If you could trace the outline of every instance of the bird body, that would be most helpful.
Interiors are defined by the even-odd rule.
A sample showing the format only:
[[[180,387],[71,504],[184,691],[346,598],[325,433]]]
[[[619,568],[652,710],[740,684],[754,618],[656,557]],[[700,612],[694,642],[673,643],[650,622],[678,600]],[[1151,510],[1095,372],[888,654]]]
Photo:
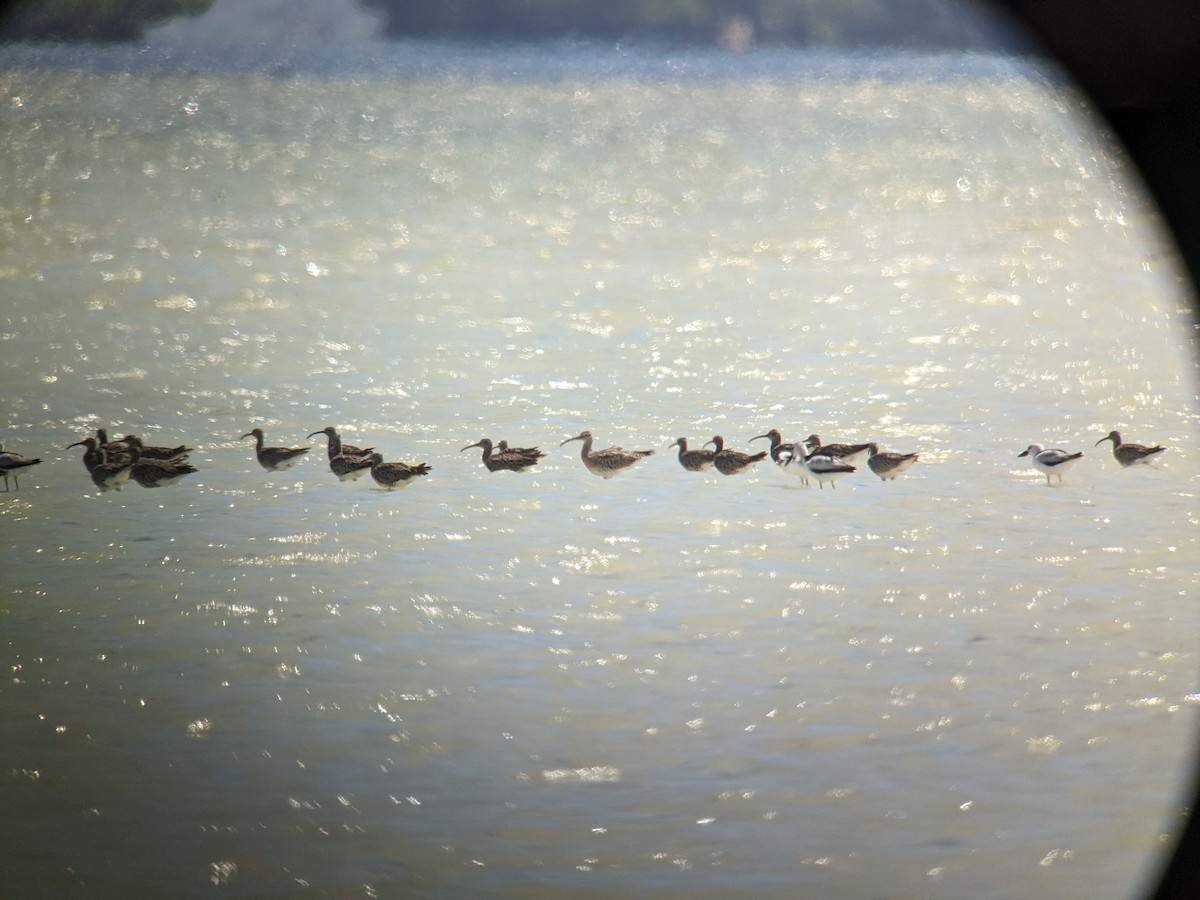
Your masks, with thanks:
[[[374,447],[362,448],[351,445],[342,442],[339,434],[334,427],[330,426],[312,433],[308,437],[310,438],[320,434],[325,434],[328,438],[327,454],[330,460],[337,456],[342,455],[350,457],[366,457],[374,451]]]
[[[868,458],[868,467],[882,480],[894,480],[908,470],[919,458],[917,453],[902,454],[890,451],[879,451],[877,443],[871,443]]]
[[[715,451],[703,449],[693,450],[688,450],[686,437],[679,437],[670,446],[679,446],[678,458],[680,465],[686,470],[696,472],[705,471],[713,467]]]
[[[500,440],[495,448],[501,453],[514,453],[530,457],[536,460],[546,456],[538,447],[521,448],[509,447],[507,440]]]
[[[135,457],[135,446],[134,442],[123,439],[121,441],[97,442],[94,456],[101,462],[119,466],[132,464],[136,457],[140,455],[140,446],[137,447]]]
[[[82,459],[84,466],[90,473],[99,465],[105,461],[105,455],[99,448],[99,443],[95,438],[89,437],[69,445],[65,449],[70,449],[71,447],[80,446],[84,447],[84,453]]]
[[[151,458],[147,459],[139,457],[130,469],[132,479],[144,488],[155,488],[168,486],[177,482],[187,475],[199,471],[193,466],[184,460],[176,459],[159,459]]]
[[[1105,441],[1112,441],[1114,457],[1122,467],[1128,467],[1135,464],[1150,465],[1157,454],[1164,452],[1166,448],[1158,445],[1151,447],[1139,444],[1124,442],[1119,432],[1115,430],[1105,437],[1096,442],[1096,446]]]
[[[615,476],[644,458],[653,454],[654,450],[634,451],[626,451],[617,446],[596,451],[592,451],[593,437],[590,431],[585,430],[578,435],[563,441],[560,445],[577,440],[582,441],[581,458],[586,468],[594,474],[607,479]]]
[[[806,486],[808,483],[808,471],[804,464],[804,459],[807,454],[805,447],[800,444],[783,441],[781,433],[776,429],[770,429],[767,433],[751,438],[750,441],[761,439],[769,439],[771,443],[769,454],[779,472],[800,479]]]
[[[0,477],[3,477],[5,487],[4,492],[8,492],[9,488],[8,483],[11,476],[16,486],[19,490],[18,474],[20,470],[42,463],[41,458],[29,459],[21,454],[9,451],[4,451],[0,444]]]
[[[98,441],[91,436],[67,446],[68,448],[81,445],[85,448],[82,462],[89,473],[93,482],[101,491],[120,490],[123,484],[128,481],[132,473],[132,466],[136,462],[138,450],[136,446],[131,445],[129,451],[114,454],[110,456],[100,449]]]
[[[803,464],[809,473],[818,480],[819,486],[822,490],[825,482],[829,482],[833,488],[837,479],[856,471],[856,467],[840,459],[815,452],[804,458]]]
[[[515,471],[520,471],[535,465],[544,454],[536,448],[506,448],[499,451],[494,450],[491,440],[483,437],[480,441],[463,448],[460,452],[477,447],[482,448],[482,461],[485,467],[491,472],[504,470]],[[501,441],[502,446],[507,442]]]
[[[753,437],[749,441],[764,439],[770,439],[769,454],[773,462],[779,465],[785,464],[787,460],[798,453],[805,455],[797,444],[784,442],[778,429],[770,429],[767,433]]]
[[[257,460],[262,467],[269,471],[283,471],[295,465],[311,449],[307,447],[288,448],[284,447],[264,447],[264,434],[260,428],[254,428],[239,439],[254,437],[256,441],[255,453]]]
[[[342,481],[356,480],[372,467],[371,455],[375,448],[361,448],[343,443],[334,427],[330,426],[312,433],[308,437],[324,434],[328,437],[328,457],[330,470]]]
[[[1081,452],[1073,453],[1056,448],[1047,449],[1039,444],[1032,444],[1017,457],[1029,457],[1032,465],[1047,476],[1047,485],[1051,485],[1051,474],[1057,475],[1060,483],[1062,482],[1062,475],[1085,455]]]
[[[362,457],[340,454],[328,460],[330,469],[341,481],[355,481],[373,467],[373,455],[362,456]]]
[[[857,444],[835,443],[824,445],[817,434],[811,434],[804,442],[809,451],[809,455],[817,455],[826,456],[852,465],[857,463],[870,452],[870,443]]]
[[[417,477],[426,475],[432,470],[428,464],[423,463],[412,465],[401,462],[384,462],[381,453],[371,453],[367,458],[373,479],[386,490],[402,489],[414,483]]]
[[[161,446],[155,446],[145,445],[139,438],[128,435],[116,441],[108,441],[106,429],[98,428],[95,433],[100,450],[108,454],[127,452],[129,447],[133,442],[137,442],[140,450],[139,459],[144,460],[148,459],[171,460],[185,457],[194,450],[183,444],[172,448]]]
[[[713,461],[714,467],[724,475],[733,475],[747,471],[767,456],[768,451],[764,450],[756,454],[749,454],[726,448],[722,436],[716,435],[708,443],[715,446]]]

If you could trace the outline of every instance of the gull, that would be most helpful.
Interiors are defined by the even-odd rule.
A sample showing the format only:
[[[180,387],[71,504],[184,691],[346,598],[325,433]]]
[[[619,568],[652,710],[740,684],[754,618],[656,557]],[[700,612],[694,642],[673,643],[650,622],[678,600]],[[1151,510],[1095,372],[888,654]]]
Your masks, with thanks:
[[[1019,454],[1017,458],[1029,456],[1033,466],[1046,474],[1047,484],[1051,485],[1051,474],[1056,474],[1061,485],[1062,474],[1084,456],[1083,452],[1072,453],[1059,449],[1045,449],[1041,444],[1030,444],[1026,450]]]
[[[833,488],[837,479],[856,471],[856,467],[837,458],[815,452],[804,458],[803,464],[807,471],[817,479],[821,490],[827,480]]]
[[[4,492],[8,492],[9,488],[8,483],[10,476],[19,490],[18,471],[24,468],[39,464],[43,461],[39,458],[29,459],[18,453],[4,450],[0,444],[0,477],[4,478],[5,488]]]

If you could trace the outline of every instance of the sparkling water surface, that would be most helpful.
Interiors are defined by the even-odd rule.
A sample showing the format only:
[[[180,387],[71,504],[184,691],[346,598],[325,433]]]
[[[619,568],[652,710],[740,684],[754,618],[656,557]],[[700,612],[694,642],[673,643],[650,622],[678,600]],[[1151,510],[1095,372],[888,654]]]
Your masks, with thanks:
[[[11,824],[1,879],[4,896],[286,896],[646,896],[1131,897],[1143,888],[1178,828],[1197,731],[1195,377],[1188,289],[1134,173],[1068,89],[1029,66],[995,56],[676,52],[571,46],[474,50],[425,43],[300,69],[109,51],[10,49],[0,77],[0,356],[5,448],[43,458],[0,503],[3,662],[0,787]],[[864,467],[828,489],[805,488],[763,463],[742,477],[685,473],[668,444],[720,435],[737,450],[770,428],[921,453],[905,478],[883,484]],[[166,490],[97,493],[71,444],[97,428],[190,447],[199,473]],[[430,463],[433,473],[402,493],[334,479],[315,431],[329,425],[390,459]],[[587,428],[608,444],[657,453],[611,482],[588,474],[568,438]],[[470,444],[483,437],[547,452],[532,472],[488,474]],[[1087,453],[1059,487],[1016,457],[1032,441]],[[1111,430],[1169,448],[1155,468],[1121,469],[1098,439]],[[295,469],[264,473],[241,435],[257,425],[271,444],[314,447]]]

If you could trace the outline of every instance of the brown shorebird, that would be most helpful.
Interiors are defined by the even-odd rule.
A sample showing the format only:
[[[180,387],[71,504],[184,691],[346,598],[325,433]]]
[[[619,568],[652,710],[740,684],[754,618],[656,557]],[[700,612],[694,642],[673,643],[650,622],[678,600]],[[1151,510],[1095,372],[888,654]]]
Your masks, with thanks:
[[[706,471],[714,466],[714,451],[704,449],[688,450],[686,437],[679,437],[670,446],[679,446],[678,458],[680,465],[686,470],[696,472]]]
[[[145,459],[140,457],[130,468],[132,479],[145,488],[165,487],[177,482],[187,475],[198,471],[193,465],[181,459]]]
[[[803,464],[809,473],[817,479],[821,490],[826,482],[830,483],[831,487],[835,487],[835,481],[845,475],[856,471],[856,467],[840,459],[817,452],[813,452],[803,459]]]
[[[822,444],[821,439],[817,434],[811,434],[804,442],[809,451],[807,455],[817,455],[829,457],[848,464],[855,464],[864,456],[869,453],[870,443],[855,444],[835,443],[827,445]]]
[[[412,465],[401,462],[384,462],[381,454],[376,452],[367,457],[373,479],[386,490],[402,489],[414,483],[417,477],[429,474],[431,467],[427,464],[423,463]]]
[[[95,467],[105,462],[105,455],[99,448],[98,442],[95,438],[89,437],[67,446],[65,449],[76,446],[81,446],[85,448],[82,460],[85,467],[89,472],[93,471]]]
[[[538,459],[546,455],[537,447],[523,448],[509,447],[507,440],[501,440],[496,444],[496,448],[500,453],[512,452]]]
[[[338,433],[334,427],[330,426],[315,432],[307,436],[310,438],[320,434],[328,436],[328,446],[327,453],[330,460],[339,455],[344,455],[350,457],[366,457],[374,451],[374,447],[362,448],[343,443]]]
[[[779,429],[770,429],[767,433],[753,437],[749,441],[764,439],[770,439],[769,451],[772,461],[781,466],[790,458],[798,454],[802,456],[806,455],[806,451],[794,443],[784,443]]]
[[[174,453],[175,448],[146,448],[140,438],[128,434],[119,441],[100,443],[97,450],[104,462],[116,466],[123,466],[128,463],[129,476],[143,487],[165,487],[198,470],[186,461],[186,447],[177,448],[182,452]],[[160,454],[156,456],[147,456],[147,449]],[[105,436],[102,428],[97,430],[100,437]]]
[[[100,462],[116,465],[131,465],[135,458],[134,453],[134,443],[124,440],[116,442],[104,442],[96,441],[95,457]],[[140,455],[140,446],[137,451]]]
[[[139,459],[144,460],[149,459],[172,460],[184,457],[194,449],[182,444],[173,448],[158,446],[149,446],[139,441],[140,449]],[[99,445],[99,449],[106,453],[115,453],[126,452],[131,441],[139,439],[127,436],[115,441],[108,441],[106,429],[98,428],[95,433]]]
[[[307,447],[288,448],[284,447],[264,447],[264,434],[260,428],[254,428],[239,439],[254,437],[256,442],[255,454],[260,466],[270,471],[283,471],[295,465],[311,449]]]
[[[593,436],[590,431],[585,430],[578,435],[563,441],[559,445],[578,440],[583,442],[581,458],[586,468],[592,473],[607,479],[615,476],[644,458],[653,454],[655,450],[633,451],[626,451],[616,446],[592,452]]]
[[[1096,442],[1096,446],[1105,441],[1112,441],[1114,458],[1125,468],[1135,464],[1150,465],[1153,461],[1153,457],[1167,449],[1157,445],[1150,447],[1139,444],[1124,442],[1119,432],[1115,430],[1105,437]]]
[[[365,456],[348,456],[344,454],[340,454],[329,459],[330,470],[342,481],[352,481],[356,480],[372,468],[375,456],[380,454],[369,454]]]
[[[1047,449],[1039,444],[1030,444],[1026,450],[1018,454],[1018,458],[1029,457],[1032,465],[1047,475],[1047,484],[1051,485],[1051,474],[1056,474],[1061,484],[1063,473],[1085,455],[1081,452],[1072,453],[1059,449]]]
[[[133,464],[136,460],[137,449],[133,446],[128,453],[115,454],[111,459],[101,450],[95,438],[89,437],[66,447],[84,446],[83,462],[96,486],[102,491],[117,490],[130,478]]]
[[[4,480],[4,492],[9,492],[9,477],[13,479],[17,490],[19,487],[18,473],[21,469],[42,463],[40,458],[30,459],[18,453],[2,450],[4,446],[0,445],[0,475]]]
[[[806,486],[808,483],[808,470],[803,464],[807,451],[803,445],[783,441],[781,433],[776,429],[770,429],[767,433],[751,438],[750,441],[761,439],[769,439],[771,443],[769,451],[771,458],[779,471],[800,479]]]
[[[897,452],[887,451],[880,451],[876,443],[871,443],[868,459],[868,467],[883,480],[894,480],[905,472],[918,461],[919,455],[915,453],[902,454]]]
[[[768,451],[764,450],[756,454],[749,454],[726,448],[722,436],[717,435],[704,445],[713,444],[715,448],[713,462],[716,469],[724,475],[733,475],[747,471],[768,455]]]
[[[463,448],[459,452],[478,447],[482,448],[482,461],[485,467],[491,472],[503,470],[519,471],[535,465],[544,454],[536,448],[506,448],[499,451],[494,450],[491,440],[483,437],[480,441]],[[502,440],[500,444],[507,444]]]

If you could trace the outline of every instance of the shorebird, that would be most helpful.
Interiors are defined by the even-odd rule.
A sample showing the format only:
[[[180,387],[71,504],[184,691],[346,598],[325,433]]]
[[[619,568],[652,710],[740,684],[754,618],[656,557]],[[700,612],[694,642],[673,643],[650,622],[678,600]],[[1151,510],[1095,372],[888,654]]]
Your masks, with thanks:
[[[136,462],[137,450],[134,446],[129,453],[115,454],[111,459],[101,450],[95,438],[89,437],[66,447],[84,446],[83,462],[96,486],[102,491],[117,490],[130,478],[133,464]]]
[[[578,435],[563,441],[559,445],[578,440],[582,441],[581,459],[588,470],[595,474],[607,479],[613,477],[642,459],[653,454],[655,450],[633,451],[626,451],[616,446],[592,452],[593,436],[590,431],[585,430]]]
[[[67,446],[64,450],[76,446],[81,446],[85,448],[82,461],[86,469],[90,472],[97,466],[105,461],[105,454],[99,450],[99,446],[98,442],[95,438],[89,437]]]
[[[98,428],[95,433],[101,452],[110,453],[125,452],[132,441],[138,440],[140,449],[140,459],[144,460],[149,459],[172,460],[184,457],[194,449],[182,444],[174,448],[144,445],[139,439],[128,435],[116,441],[108,441],[106,429]]]
[[[808,471],[803,464],[804,458],[807,454],[806,449],[801,445],[783,441],[781,434],[777,429],[770,429],[767,433],[751,438],[750,441],[761,439],[769,439],[771,443],[769,451],[770,457],[779,471],[800,479],[804,484],[808,484]]]
[[[401,462],[384,462],[381,454],[376,452],[370,454],[367,459],[373,479],[386,490],[402,489],[412,484],[418,476],[425,476],[432,470],[428,464],[423,463],[411,465]]]
[[[3,477],[5,486],[4,492],[9,492],[9,477],[13,479],[17,489],[19,489],[18,471],[24,468],[39,464],[43,461],[39,458],[29,459],[18,453],[2,450],[4,446],[0,445],[0,477]]]
[[[818,452],[815,452],[804,458],[803,464],[809,473],[813,475],[818,481],[820,488],[823,489],[824,483],[829,482],[833,488],[837,479],[856,471],[856,467],[844,461]]]
[[[505,448],[498,452],[494,450],[491,440],[483,437],[480,441],[463,448],[459,452],[478,447],[482,447],[482,461],[485,467],[491,472],[503,470],[519,471],[535,465],[544,454],[536,448]],[[502,440],[500,444],[507,444]]]
[[[330,470],[342,481],[355,481],[373,467],[375,454],[369,454],[365,456],[348,456],[344,454],[340,454],[329,459]]]
[[[351,445],[342,442],[338,433],[334,427],[330,426],[312,433],[308,437],[310,438],[320,434],[325,434],[328,438],[328,456],[330,460],[339,455],[343,455],[351,457],[366,457],[374,451],[374,447],[362,448]]]
[[[756,454],[749,454],[734,450],[725,448],[722,436],[716,435],[705,446],[712,443],[715,447],[713,461],[715,468],[724,475],[733,475],[747,471],[767,456],[768,451],[764,450]]]
[[[1062,484],[1062,474],[1084,456],[1083,452],[1072,453],[1059,449],[1047,449],[1039,444],[1030,444],[1026,450],[1019,454],[1017,458],[1029,456],[1033,466],[1047,475],[1047,485],[1051,485],[1051,473],[1056,474]]]
[[[680,465],[686,470],[696,472],[705,471],[713,467],[715,451],[702,449],[694,450],[689,450],[687,446],[687,438],[681,436],[668,446],[679,446],[678,458]]]
[[[148,459],[140,457],[130,468],[132,479],[145,488],[165,487],[175,483],[187,475],[198,471],[194,466],[182,459]]]
[[[307,447],[288,448],[284,447],[264,447],[264,434],[260,428],[254,428],[239,439],[254,437],[256,442],[255,453],[257,460],[262,467],[270,471],[283,471],[295,465],[311,449]]]
[[[106,430],[102,428],[98,428],[95,432],[95,437],[98,451],[105,457],[109,458],[128,453],[130,445],[123,440],[113,441],[109,440]]]
[[[102,442],[93,440],[94,450],[91,458],[98,463],[104,463],[116,466],[131,466],[135,459],[134,444],[124,440],[117,442]]]
[[[525,448],[519,448],[509,447],[507,440],[500,440],[495,448],[501,453],[513,452],[524,456],[528,456],[536,460],[541,458],[546,455],[537,447]]]
[[[1114,430],[1108,435],[1097,442],[1096,446],[1105,441],[1112,441],[1114,458],[1125,468],[1135,464],[1150,465],[1153,461],[1153,457],[1167,448],[1157,445],[1150,447],[1134,443],[1125,443],[1118,431]]]
[[[894,480],[918,461],[919,455],[915,453],[904,454],[888,451],[879,451],[877,443],[871,443],[868,458],[868,467],[883,480]]]
[[[835,443],[827,445],[823,445],[820,437],[816,434],[811,434],[804,442],[809,451],[809,455],[823,455],[850,464],[856,464],[865,455],[869,453],[870,443],[856,444]]]

